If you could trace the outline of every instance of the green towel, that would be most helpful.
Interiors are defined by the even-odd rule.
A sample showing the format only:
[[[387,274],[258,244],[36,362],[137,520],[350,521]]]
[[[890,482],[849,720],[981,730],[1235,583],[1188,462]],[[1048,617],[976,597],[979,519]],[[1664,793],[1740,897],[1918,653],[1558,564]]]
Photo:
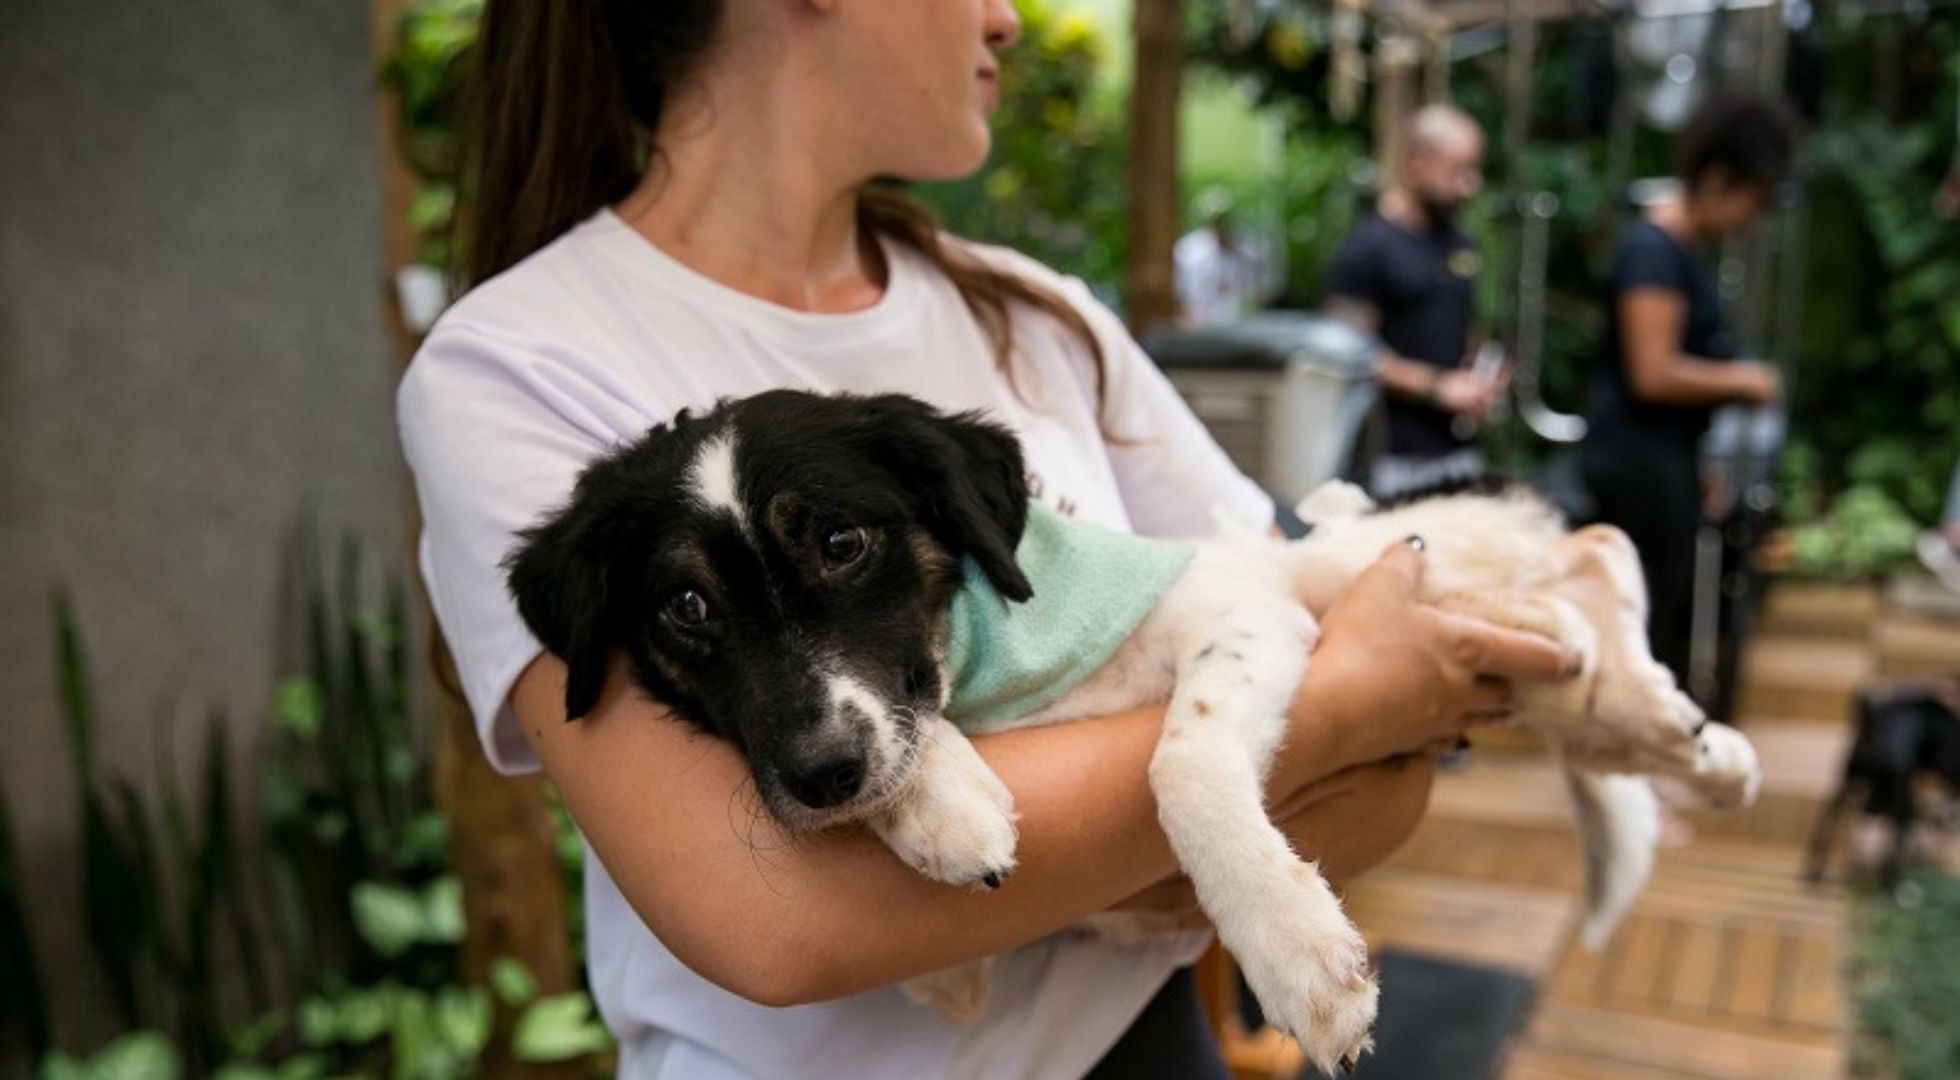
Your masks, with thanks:
[[[952,690],[946,716],[965,731],[979,731],[1025,717],[1058,700],[1101,666],[1136,628],[1193,555],[1189,545],[1131,535],[1069,519],[1031,501],[1027,527],[1016,550],[1017,562],[1034,589],[1031,601],[1016,605],[1003,598],[970,558],[963,568],[964,582],[951,603],[945,664]]]

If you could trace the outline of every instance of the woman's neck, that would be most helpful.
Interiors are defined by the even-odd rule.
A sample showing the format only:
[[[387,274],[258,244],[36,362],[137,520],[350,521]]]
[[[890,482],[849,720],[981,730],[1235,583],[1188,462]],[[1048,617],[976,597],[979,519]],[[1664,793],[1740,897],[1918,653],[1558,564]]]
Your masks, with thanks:
[[[875,250],[860,243],[855,192],[866,178],[851,175],[822,144],[820,117],[781,102],[797,100],[754,85],[726,84],[669,101],[661,125],[654,162],[637,187],[615,209],[619,216],[662,251],[705,276],[737,290],[786,307],[813,312],[848,312],[871,306],[882,294],[886,274]]]

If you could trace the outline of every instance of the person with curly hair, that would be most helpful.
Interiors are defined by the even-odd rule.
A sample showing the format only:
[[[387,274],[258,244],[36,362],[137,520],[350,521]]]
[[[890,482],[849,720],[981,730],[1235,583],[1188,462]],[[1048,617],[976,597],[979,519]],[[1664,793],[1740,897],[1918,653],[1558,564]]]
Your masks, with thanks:
[[[1715,276],[1699,249],[1749,229],[1757,221],[1790,167],[1799,141],[1794,121],[1780,104],[1755,96],[1717,96],[1704,103],[1683,131],[1676,146],[1678,190],[1649,206],[1623,233],[1605,294],[1606,316],[1586,437],[1580,449],[1581,469],[1596,502],[1598,520],[1623,528],[1639,547],[1650,593],[1649,632],[1654,653],[1686,685],[1695,539],[1705,501],[1697,450],[1715,407],[1733,403],[1770,404],[1782,396],[1781,374],[1770,362],[1739,358]]]

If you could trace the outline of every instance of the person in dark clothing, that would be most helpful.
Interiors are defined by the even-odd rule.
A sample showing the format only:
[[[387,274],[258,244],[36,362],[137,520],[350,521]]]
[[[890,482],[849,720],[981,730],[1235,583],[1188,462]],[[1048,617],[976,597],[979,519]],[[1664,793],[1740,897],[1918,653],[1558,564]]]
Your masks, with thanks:
[[[1504,372],[1472,370],[1467,364],[1474,312],[1474,286],[1482,262],[1476,247],[1455,221],[1460,210],[1481,189],[1484,136],[1472,118],[1448,106],[1429,106],[1413,117],[1400,178],[1345,238],[1328,269],[1323,290],[1329,312],[1377,335],[1382,343],[1375,370],[1386,399],[1387,446],[1370,470],[1370,484],[1378,498],[1442,482],[1473,479],[1483,468],[1472,442],[1475,428],[1502,393]]]
[[[1640,551],[1650,592],[1649,633],[1653,652],[1686,686],[1695,543],[1704,501],[1698,447],[1714,407],[1731,403],[1770,404],[1782,394],[1779,372],[1767,362],[1739,359],[1714,275],[1695,248],[1746,230],[1757,220],[1789,166],[1797,144],[1794,123],[1781,106],[1757,97],[1712,98],[1696,113],[1677,143],[1678,191],[1648,207],[1623,233],[1605,294],[1606,318],[1586,437],[1580,448],[1581,471],[1596,501],[1597,519],[1625,529]]]

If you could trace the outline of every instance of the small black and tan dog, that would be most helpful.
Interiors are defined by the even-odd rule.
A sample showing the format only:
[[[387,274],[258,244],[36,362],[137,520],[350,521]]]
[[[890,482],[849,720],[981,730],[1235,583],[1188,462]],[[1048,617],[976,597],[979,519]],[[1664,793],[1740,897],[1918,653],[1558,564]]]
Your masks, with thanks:
[[[1164,829],[1203,906],[1276,1024],[1300,1040],[1310,1060],[1329,1073],[1366,1050],[1378,994],[1363,940],[1327,883],[1266,816],[1262,790],[1322,616],[1388,545],[1416,535],[1427,539],[1423,598],[1556,639],[1584,662],[1575,678],[1517,685],[1513,715],[1556,747],[1569,771],[1588,857],[1588,939],[1600,938],[1632,903],[1650,867],[1658,811],[1642,773],[1676,775],[1719,803],[1748,802],[1758,780],[1754,752],[1739,732],[1705,720],[1645,647],[1645,593],[1631,542],[1610,528],[1569,533],[1546,505],[1527,494],[1443,497],[1379,511],[1345,484],[1324,487],[1299,508],[1317,527],[1308,539],[1286,544],[1255,530],[1180,544],[1118,534],[1031,503],[1021,447],[1010,431],[972,414],[943,414],[914,399],[772,391],[680,417],[587,467],[568,502],[523,536],[508,565],[510,589],[532,633],[567,665],[566,718],[583,717],[597,702],[612,653],[624,653],[637,684],[688,721],[740,749],[767,810],[792,831],[861,821],[918,872],[948,884],[1000,889],[1016,862],[1014,798],[968,736],[1169,703],[1149,777]],[[907,991],[951,1016],[973,1016],[985,1005],[986,960],[908,982]],[[1005,690],[998,717],[971,704]]]
[[[1960,797],[1960,675],[1948,680],[1890,682],[1861,688],[1854,704],[1855,739],[1847,754],[1838,790],[1821,813],[1813,831],[1804,873],[1809,880],[1822,881],[1845,815],[1856,801],[1862,814],[1885,821],[1890,828],[1890,847],[1878,869],[1879,883],[1890,889],[1902,875],[1911,835],[1923,812],[1919,788],[1925,779],[1943,783],[1949,793]]]

